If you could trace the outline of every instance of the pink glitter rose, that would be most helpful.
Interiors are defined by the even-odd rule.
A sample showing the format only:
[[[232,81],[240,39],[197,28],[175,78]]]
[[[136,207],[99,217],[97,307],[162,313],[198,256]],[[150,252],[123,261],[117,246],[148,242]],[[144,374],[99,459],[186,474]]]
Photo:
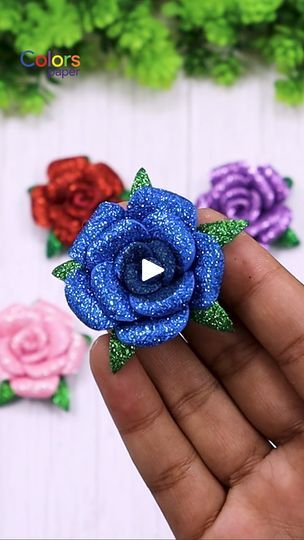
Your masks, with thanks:
[[[63,376],[76,373],[80,367],[87,345],[87,340],[85,336],[76,333],[73,329],[73,319],[59,308],[43,301],[38,301],[29,307],[19,304],[12,305],[0,313],[0,404],[6,403],[17,397],[40,399],[52,398],[53,403],[67,410],[69,403],[68,388]]]

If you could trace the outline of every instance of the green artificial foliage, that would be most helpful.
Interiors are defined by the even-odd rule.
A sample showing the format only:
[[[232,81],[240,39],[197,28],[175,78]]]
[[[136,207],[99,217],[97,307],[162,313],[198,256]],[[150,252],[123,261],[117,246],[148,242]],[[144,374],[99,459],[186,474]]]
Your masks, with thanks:
[[[65,281],[68,276],[73,272],[78,269],[81,268],[81,264],[76,262],[72,260],[69,260],[55,268],[52,273],[55,277],[64,281]]]
[[[54,231],[50,231],[48,237],[46,247],[46,254],[48,258],[50,258],[61,253],[61,252],[65,250],[63,245],[53,232]]]
[[[134,356],[136,350],[134,346],[130,345],[123,344],[116,336],[115,332],[112,332],[110,339],[109,346],[109,361],[112,372],[115,373],[119,371],[128,361],[132,357]]]
[[[291,228],[287,228],[285,232],[278,238],[274,244],[280,247],[294,247],[300,245],[300,241],[298,237],[295,232]]]
[[[277,14],[278,10],[283,3],[283,0],[239,0],[235,3],[239,5],[241,17],[241,21],[245,24],[256,24],[275,21]]]
[[[223,246],[229,243],[241,233],[249,224],[247,220],[222,220],[220,221],[206,223],[198,225],[197,230],[202,233],[207,234],[214,238],[219,245]]]
[[[292,178],[288,177],[284,177],[283,179],[289,189],[291,189],[293,186],[294,182]]]
[[[70,407],[70,395],[68,386],[66,381],[64,377],[61,377],[58,387],[55,393],[52,397],[51,399],[53,403],[54,404],[58,407],[65,411],[69,411]]]
[[[234,326],[232,321],[229,316],[224,309],[218,302],[214,302],[211,307],[207,309],[193,310],[190,315],[191,320],[199,324],[204,325],[217,330],[225,332],[234,332]]]
[[[18,399],[18,397],[15,393],[11,386],[9,381],[3,381],[1,382],[0,383],[0,407],[1,405],[5,405],[17,399]]]
[[[145,169],[141,168],[137,173],[131,187],[129,198],[133,196],[136,191],[145,187],[151,187],[151,182],[147,173]]]
[[[286,79],[277,80],[275,84],[276,96],[278,100],[287,104],[296,106],[301,104],[304,100],[304,79],[300,78],[292,78]]]
[[[25,68],[19,61],[20,53],[27,49],[33,50],[36,55],[46,54],[49,49],[54,54],[79,54],[81,59],[80,75],[90,72],[114,70],[142,84],[155,89],[169,89],[181,69],[189,76],[210,78],[217,83],[230,86],[242,75],[249,72],[257,62],[274,67],[279,74],[275,87],[276,98],[287,104],[298,105],[304,101],[304,0],[78,0],[33,0],[29,1],[9,0],[0,0],[0,109],[9,113],[26,114],[30,113],[39,114],[53,97],[52,84],[62,79],[47,78],[47,69],[37,68]]]
[[[88,346],[92,346],[91,345],[93,341],[93,339],[90,335],[86,334],[82,334],[83,337],[85,341]]]

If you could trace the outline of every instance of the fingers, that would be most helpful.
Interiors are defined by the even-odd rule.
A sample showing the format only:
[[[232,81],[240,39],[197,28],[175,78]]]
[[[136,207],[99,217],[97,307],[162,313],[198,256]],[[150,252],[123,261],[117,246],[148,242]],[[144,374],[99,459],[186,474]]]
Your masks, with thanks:
[[[225,499],[225,492],[203,463],[195,450],[173,420],[154,386],[135,356],[119,373],[113,375],[108,366],[108,352],[109,340],[108,336],[101,336],[91,351],[91,365],[94,376],[129,452],[143,478],[151,490],[177,537],[184,538],[199,538],[217,515]]]
[[[219,333],[212,329],[191,322],[185,331],[185,336],[198,356],[209,366],[222,383],[249,421],[266,437],[276,443],[283,443],[303,430],[304,404],[271,357],[260,345],[247,330],[239,325],[235,333]]]
[[[263,248],[245,233],[241,233],[233,242],[225,247],[225,258],[226,264],[222,292],[225,302],[243,321],[250,331],[275,359],[300,396],[304,398],[304,287]],[[219,218],[217,212],[199,210],[199,221],[212,221]]]
[[[161,395],[171,414],[211,471],[224,484],[231,487],[252,471],[256,464],[261,461],[270,450],[270,446],[247,421],[217,381],[208,371],[181,338],[176,338],[170,342],[151,349],[140,349],[137,354]]]

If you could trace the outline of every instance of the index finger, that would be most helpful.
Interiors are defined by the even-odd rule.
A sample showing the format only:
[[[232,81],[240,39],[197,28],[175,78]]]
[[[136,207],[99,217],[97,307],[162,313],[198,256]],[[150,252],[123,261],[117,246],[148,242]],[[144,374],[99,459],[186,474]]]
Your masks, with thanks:
[[[245,233],[241,233],[232,243],[225,246],[225,271],[222,290],[222,296],[226,305],[240,317],[251,332],[271,354],[301,397],[304,398],[304,286],[295,278],[275,259],[253,239]],[[200,209],[199,218],[200,223],[222,219],[221,215],[214,211]]]
[[[91,366],[96,381],[124,442],[136,466],[150,489],[176,535],[180,538],[199,538],[215,519],[225,500],[225,491],[203,462],[195,449],[174,421],[155,387],[135,355],[122,370],[113,375],[109,366],[109,336],[101,336],[91,350]]]

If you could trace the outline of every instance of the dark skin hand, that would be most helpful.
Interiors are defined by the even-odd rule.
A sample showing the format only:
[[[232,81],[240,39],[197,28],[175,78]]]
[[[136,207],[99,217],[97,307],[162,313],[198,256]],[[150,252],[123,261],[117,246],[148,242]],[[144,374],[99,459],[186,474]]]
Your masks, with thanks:
[[[97,383],[131,457],[159,505],[176,537],[182,539],[304,539],[304,287],[271,256],[244,232],[224,249],[226,265],[222,291],[222,301],[236,323],[236,333],[222,333],[191,322],[184,332],[187,343],[180,337],[155,348],[140,349],[124,368],[114,376],[110,371],[108,359],[108,336],[99,337],[91,352],[91,366]],[[214,211],[199,210],[200,222],[213,221],[220,218]],[[268,440],[277,445],[275,450]]]

